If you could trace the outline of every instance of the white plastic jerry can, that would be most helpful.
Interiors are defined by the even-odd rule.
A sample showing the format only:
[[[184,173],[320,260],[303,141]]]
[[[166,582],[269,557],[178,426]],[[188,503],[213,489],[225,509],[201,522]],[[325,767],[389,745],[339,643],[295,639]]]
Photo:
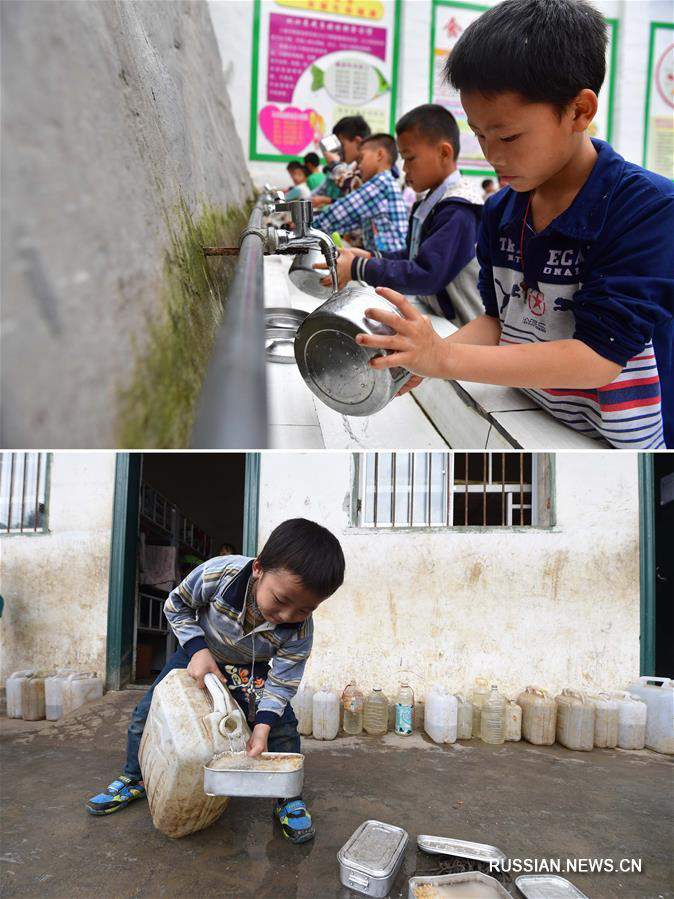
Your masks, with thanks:
[[[204,769],[218,753],[244,751],[250,732],[242,711],[225,686],[214,674],[205,675],[205,689],[199,688],[195,680],[183,668],[172,671],[155,687],[150,710],[141,741],[139,758],[154,826],[168,837],[178,838],[205,828],[217,821],[229,801],[228,797],[206,795],[203,787]]]
[[[456,694],[458,706],[457,723],[457,740],[471,739],[473,733],[472,729],[473,723],[473,704],[460,694]]]
[[[80,673],[76,672],[66,676],[63,683],[63,715],[67,715],[85,703],[103,697],[103,681],[93,673]]]
[[[65,680],[69,675],[78,673],[74,669],[62,668],[57,670],[56,674],[47,677],[45,681],[45,693],[46,719],[54,721],[63,717],[64,711],[64,701],[63,697]]]
[[[645,746],[654,751],[665,754],[674,754],[674,680],[663,677],[641,677],[638,682],[628,685],[627,690],[637,698],[645,702],[647,706],[647,714]]]
[[[645,744],[647,716],[647,704],[626,691],[611,691],[604,694],[618,704],[618,748],[632,750],[640,750],[644,748]]]
[[[593,749],[594,743],[595,709],[594,704],[584,692],[566,688],[556,697],[557,711],[557,728],[556,732],[557,742],[569,749],[580,751],[589,751]]]
[[[433,684],[429,688],[425,698],[424,717],[424,729],[430,738],[436,743],[453,743],[457,740],[458,717],[458,701],[455,695],[451,695],[441,684]]]
[[[313,697],[313,735],[316,740],[334,740],[339,732],[340,718],[340,700],[337,694],[322,687]]]
[[[593,694],[589,696],[595,707],[595,720],[594,745],[599,748],[615,748],[618,742],[619,712],[617,703],[604,694]]]
[[[290,703],[298,721],[298,729],[300,734],[304,736],[310,736],[312,732],[313,722],[313,699],[315,691],[311,685],[301,686]]]
[[[28,678],[32,677],[35,672],[31,669],[26,669],[13,672],[8,677],[6,683],[6,692],[7,718],[22,718],[22,707],[21,696],[22,682]]]
[[[520,741],[522,728],[522,709],[514,700],[506,700],[506,707],[505,717],[506,725],[506,732],[505,737],[506,741]]]

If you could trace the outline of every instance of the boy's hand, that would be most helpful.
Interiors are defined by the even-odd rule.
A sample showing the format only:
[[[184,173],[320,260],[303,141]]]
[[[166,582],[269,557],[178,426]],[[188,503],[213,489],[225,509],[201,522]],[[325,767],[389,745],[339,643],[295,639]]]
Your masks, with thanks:
[[[197,683],[199,687],[204,688],[204,676],[208,673],[213,673],[222,683],[226,684],[227,682],[225,677],[220,670],[214,658],[209,649],[205,648],[196,652],[191,658],[187,668],[188,673]]]
[[[263,752],[267,751],[267,746],[268,738],[271,727],[267,724],[260,723],[255,726],[251,736],[246,745],[246,749],[248,757],[257,757]]]
[[[357,256],[364,256],[368,258],[372,255],[368,252],[359,248],[339,249],[336,266],[338,282],[338,288],[342,289],[348,282],[352,280],[351,273],[353,259]],[[322,285],[328,287],[332,286],[330,275],[320,280]],[[328,265],[324,262],[313,265],[314,269],[326,270]]]
[[[388,288],[377,288],[376,292],[397,307],[402,314],[403,318],[392,312],[369,309],[365,313],[367,317],[390,327],[396,333],[392,335],[370,335],[360,334],[355,338],[359,345],[391,351],[389,355],[372,357],[369,364],[374,368],[382,369],[400,366],[422,377],[441,377],[448,360],[449,346],[433,329],[429,317],[421,314],[403,295]]]

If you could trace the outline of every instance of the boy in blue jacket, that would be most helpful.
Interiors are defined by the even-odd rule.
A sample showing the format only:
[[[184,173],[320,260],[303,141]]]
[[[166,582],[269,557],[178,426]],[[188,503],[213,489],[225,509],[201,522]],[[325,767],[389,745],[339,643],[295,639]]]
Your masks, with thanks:
[[[302,518],[283,521],[270,535],[257,559],[233,555],[212,558],[191,572],[166,600],[163,613],[181,645],[134,710],[128,735],[125,771],[103,791],[87,800],[87,810],[94,815],[109,815],[146,796],[138,756],[141,739],[156,685],[173,669],[185,668],[201,688],[209,671],[225,683],[246,714],[253,732],[246,749],[252,758],[266,751],[300,753],[300,740],[296,719],[290,703],[299,686],[313,643],[312,614],[319,604],[335,592],[343,582],[345,561],[338,539],[324,527]],[[274,808],[285,838],[300,844],[314,838],[312,819],[301,796],[280,798]]]
[[[496,384],[521,388],[557,419],[590,437],[603,439],[619,449],[656,449],[674,445],[674,184],[621,158],[606,142],[589,138],[588,129],[597,111],[597,95],[605,77],[606,25],[601,14],[584,0],[506,0],[485,12],[464,31],[448,58],[445,73],[456,89],[485,155],[507,186],[485,203],[477,251],[480,268],[479,286],[486,313],[443,340],[403,297],[389,290],[379,290],[405,317],[373,312],[372,317],[397,331],[394,337],[360,336],[359,343],[394,351],[370,362],[376,368],[403,366],[416,374],[405,387],[411,389],[425,376]]]
[[[482,192],[461,176],[457,168],[460,140],[458,125],[450,112],[438,104],[426,104],[409,111],[396,123],[396,137],[408,184],[418,193],[425,193],[425,197],[413,205],[408,225],[405,249],[382,252],[375,258],[369,253],[357,250],[340,250],[337,264],[339,287],[351,280],[357,280],[375,287],[389,287],[408,295],[414,295],[432,311],[461,325],[483,313],[477,282],[476,242],[483,203]]]

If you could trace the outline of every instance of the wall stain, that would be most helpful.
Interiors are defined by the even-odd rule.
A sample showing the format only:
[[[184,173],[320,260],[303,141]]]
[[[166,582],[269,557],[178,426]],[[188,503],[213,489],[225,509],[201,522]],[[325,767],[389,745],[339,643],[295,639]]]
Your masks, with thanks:
[[[562,577],[563,570],[568,560],[569,555],[567,551],[560,551],[553,554],[552,558],[545,562],[543,569],[543,577],[550,580],[551,595],[554,600],[558,599],[559,590]]]

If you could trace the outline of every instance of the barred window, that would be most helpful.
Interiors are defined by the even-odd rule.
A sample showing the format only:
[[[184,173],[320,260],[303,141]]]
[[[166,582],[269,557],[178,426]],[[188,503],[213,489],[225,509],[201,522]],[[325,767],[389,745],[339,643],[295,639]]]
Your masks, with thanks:
[[[50,454],[35,452],[0,452],[0,533],[41,533],[47,530],[47,512],[49,485]]]
[[[390,528],[474,526],[504,527],[537,525],[537,455],[529,453],[505,452],[477,453],[415,453],[388,452],[384,453],[363,453],[359,465],[356,510],[356,522],[361,527]]]

